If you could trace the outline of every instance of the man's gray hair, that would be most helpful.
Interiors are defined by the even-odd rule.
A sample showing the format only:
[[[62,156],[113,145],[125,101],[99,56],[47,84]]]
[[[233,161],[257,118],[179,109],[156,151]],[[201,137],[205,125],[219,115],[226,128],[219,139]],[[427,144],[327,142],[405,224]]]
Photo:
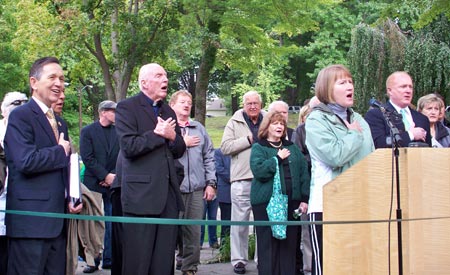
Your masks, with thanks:
[[[20,92],[15,91],[6,93],[2,102],[1,107],[2,117],[6,118],[12,110],[28,101],[26,94]]]
[[[286,108],[287,111],[289,107],[289,106],[286,102],[279,100],[272,102],[268,107],[268,111],[271,112],[276,107],[274,106],[281,105]]]
[[[252,96],[257,95],[260,103],[262,103],[262,98],[260,94],[256,91],[250,91],[246,92],[243,96],[243,104],[245,104],[247,100],[248,97]]]

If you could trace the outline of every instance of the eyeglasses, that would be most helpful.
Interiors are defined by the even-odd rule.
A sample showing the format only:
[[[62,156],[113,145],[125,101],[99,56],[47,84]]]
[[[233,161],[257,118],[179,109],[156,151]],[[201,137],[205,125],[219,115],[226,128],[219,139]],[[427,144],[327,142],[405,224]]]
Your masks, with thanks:
[[[18,106],[26,103],[28,100],[16,100],[12,102],[9,104],[12,105]]]

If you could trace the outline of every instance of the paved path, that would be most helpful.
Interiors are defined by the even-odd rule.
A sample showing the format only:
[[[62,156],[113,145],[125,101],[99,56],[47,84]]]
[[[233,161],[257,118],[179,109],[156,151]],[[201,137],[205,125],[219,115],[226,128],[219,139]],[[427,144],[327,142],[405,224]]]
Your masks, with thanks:
[[[205,243],[204,247],[201,251],[201,265],[198,266],[198,271],[195,275],[208,275],[212,274],[219,275],[234,275],[233,268],[230,262],[222,263],[217,263],[216,261],[218,250],[209,248],[208,244]],[[251,261],[247,266],[247,270],[246,275],[258,275],[255,262]],[[81,275],[85,274],[82,271],[86,264],[85,262],[80,261],[77,268],[76,275]],[[99,270],[91,274],[98,275],[109,275],[111,274],[110,270]],[[181,271],[175,271],[175,275],[182,275]]]

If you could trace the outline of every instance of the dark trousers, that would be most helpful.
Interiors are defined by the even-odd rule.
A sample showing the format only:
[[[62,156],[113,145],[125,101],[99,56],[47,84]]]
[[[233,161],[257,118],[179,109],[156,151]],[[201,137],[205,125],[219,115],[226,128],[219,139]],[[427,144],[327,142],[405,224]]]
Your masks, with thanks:
[[[111,257],[112,250],[111,246],[112,224],[111,222],[105,222],[105,226],[104,245],[104,249],[102,254],[103,261],[102,265],[105,266],[111,266]],[[103,202],[104,208],[104,216],[112,216],[112,206],[109,192],[105,193],[102,193]]]
[[[123,223],[123,263],[122,274],[145,275],[151,274],[168,275],[174,273],[174,261],[177,232],[177,225],[141,224],[129,223]],[[174,219],[178,218],[178,211],[176,203],[175,194],[170,190],[168,196],[166,206],[162,213],[156,216],[140,216],[124,212],[123,216],[132,217],[155,218],[169,218]]]
[[[272,231],[270,226],[256,226],[258,262],[258,275],[296,275],[296,263],[295,261],[297,249],[298,226],[287,226],[286,239],[280,240],[272,237]],[[252,205],[252,208],[255,220],[267,221],[268,219],[266,208],[268,204],[262,204],[258,205]],[[300,202],[289,202],[288,209],[288,220],[293,220],[292,215],[294,209],[298,208]]]
[[[219,202],[219,205],[221,213],[221,220],[231,220],[231,203],[227,203]],[[221,245],[223,245],[223,241],[226,239],[230,240],[229,239],[230,235],[230,226],[226,226],[222,225],[221,228]]]
[[[29,274],[44,275],[65,274],[66,256],[66,234],[64,230],[57,238],[43,239],[11,238],[9,240],[8,275],[16,275]]]
[[[0,236],[0,275],[6,275],[7,273],[8,254],[8,238],[5,236]]]
[[[311,234],[312,256],[312,275],[320,275],[324,273],[322,269],[323,265],[322,255],[323,235],[322,230],[323,226],[316,224],[311,224]],[[323,219],[322,213],[316,212],[318,213],[313,213],[309,214],[310,221],[322,221]]]
[[[111,228],[112,226],[111,235],[111,249],[112,247],[111,256],[111,275],[122,275],[122,241],[123,227],[122,223],[113,222]],[[115,188],[111,190],[112,216],[123,216],[121,202],[121,188]]]

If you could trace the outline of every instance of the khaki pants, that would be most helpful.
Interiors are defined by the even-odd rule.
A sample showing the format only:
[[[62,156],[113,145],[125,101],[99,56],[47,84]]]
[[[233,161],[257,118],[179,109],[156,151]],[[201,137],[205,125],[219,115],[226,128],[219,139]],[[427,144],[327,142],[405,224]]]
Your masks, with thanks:
[[[251,218],[251,213],[252,209],[250,201],[251,180],[246,180],[242,181],[238,181],[232,182],[230,191],[232,204],[231,211],[231,221],[249,221]],[[248,261],[248,244],[249,226],[240,226],[232,225],[230,231],[231,264],[234,266],[240,261],[246,265]],[[256,260],[256,252],[255,254],[255,262]]]

